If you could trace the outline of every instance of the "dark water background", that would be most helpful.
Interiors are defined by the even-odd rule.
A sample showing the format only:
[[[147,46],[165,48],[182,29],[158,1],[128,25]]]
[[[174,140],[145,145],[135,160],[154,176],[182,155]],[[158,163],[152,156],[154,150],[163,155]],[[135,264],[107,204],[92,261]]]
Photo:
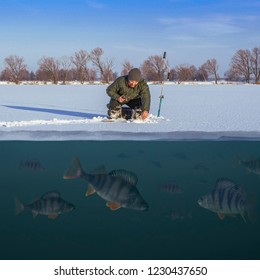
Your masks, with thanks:
[[[254,224],[245,221],[239,216],[235,218],[230,217],[220,220],[216,214],[200,207],[197,203],[198,198],[211,191],[217,178],[226,177],[243,186],[247,192],[258,198],[260,194],[260,176],[246,171],[245,167],[238,164],[238,159],[252,159],[260,156],[260,142],[242,141],[163,141],[70,141],[58,142],[0,141],[0,164],[1,171],[0,204],[0,259],[173,259],[260,259],[260,220]],[[90,172],[99,166],[104,165],[107,171],[120,168],[135,172],[138,177],[137,187],[150,206],[149,212],[142,212],[122,208],[114,212],[105,206],[105,201],[96,195],[85,197],[87,187],[86,182],[80,179],[65,180],[61,177],[75,155],[79,157],[86,172]],[[63,198],[77,206],[74,211],[59,216],[54,220],[38,215],[35,219],[28,210],[18,215],[14,215],[15,209],[14,201],[15,197],[28,204],[50,190],[58,190]],[[182,190],[182,194],[175,194],[160,190],[159,186],[170,181],[178,183]],[[29,159],[37,159],[45,169],[41,171],[19,166],[21,162]]]

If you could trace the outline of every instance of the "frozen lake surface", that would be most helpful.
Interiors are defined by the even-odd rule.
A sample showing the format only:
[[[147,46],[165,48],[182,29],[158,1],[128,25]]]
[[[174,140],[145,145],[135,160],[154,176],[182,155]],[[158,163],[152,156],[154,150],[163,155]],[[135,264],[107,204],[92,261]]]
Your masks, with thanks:
[[[107,111],[106,105],[110,99],[105,92],[108,85],[0,85],[0,140],[157,140],[228,139],[260,139],[260,112],[259,108],[260,100],[260,85],[208,84],[185,84],[179,85],[166,83],[163,88],[164,98],[162,102],[161,117],[157,119],[157,113],[162,85],[150,85],[150,89],[152,98],[150,114],[150,118],[146,121],[120,122],[107,123],[102,121],[106,115]]]

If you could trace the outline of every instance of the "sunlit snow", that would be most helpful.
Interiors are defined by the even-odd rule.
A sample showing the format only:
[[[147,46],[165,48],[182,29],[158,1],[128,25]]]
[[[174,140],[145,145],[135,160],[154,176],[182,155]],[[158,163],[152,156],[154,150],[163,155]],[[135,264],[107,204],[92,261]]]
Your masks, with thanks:
[[[260,85],[228,84],[179,84],[166,83],[162,85],[149,85],[152,98],[150,114],[148,120],[105,122],[107,110],[106,105],[110,99],[106,93],[106,85],[20,85],[0,84],[0,140],[147,140],[210,139],[260,139]],[[159,99],[162,89],[164,97],[162,101],[161,116],[157,118]]]

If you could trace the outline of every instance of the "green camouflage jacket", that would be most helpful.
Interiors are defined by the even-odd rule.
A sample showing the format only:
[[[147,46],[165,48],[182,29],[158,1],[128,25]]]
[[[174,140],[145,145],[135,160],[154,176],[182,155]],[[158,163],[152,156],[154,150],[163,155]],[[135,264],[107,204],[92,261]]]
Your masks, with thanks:
[[[143,78],[142,80],[138,82],[137,86],[134,88],[129,87],[128,85],[128,81],[127,76],[122,76],[118,78],[110,85],[109,85],[106,91],[109,96],[114,99],[117,100],[119,96],[120,96],[124,95],[127,100],[131,100],[133,99],[140,98],[141,96],[142,107],[142,111],[146,110],[147,111],[149,112],[150,108],[150,99],[151,99],[150,95],[150,91],[148,86],[145,80]]]

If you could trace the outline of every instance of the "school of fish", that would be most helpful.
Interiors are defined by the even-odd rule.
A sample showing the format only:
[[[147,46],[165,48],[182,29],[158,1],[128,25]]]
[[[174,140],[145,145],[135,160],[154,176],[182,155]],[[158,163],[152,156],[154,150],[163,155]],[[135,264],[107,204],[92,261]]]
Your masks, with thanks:
[[[126,208],[141,211],[147,211],[149,206],[142,196],[137,188],[138,178],[135,173],[124,169],[115,169],[109,172],[105,171],[104,166],[92,172],[86,174],[81,165],[80,159],[76,157],[73,160],[68,170],[63,174],[63,179],[73,179],[80,178],[86,181],[88,185],[86,196],[89,196],[95,193],[106,202],[106,206],[113,210],[117,210],[121,208]],[[217,214],[220,219],[224,219],[225,215],[233,217],[240,214],[244,221],[248,219],[254,223],[256,219],[256,201],[246,193],[245,189],[240,186],[228,178],[220,178],[216,180],[214,188],[196,201],[200,206]],[[62,199],[59,191],[49,191],[36,200],[31,203],[27,204],[22,203],[17,197],[15,200],[16,209],[15,211],[17,215],[25,210],[30,210],[35,218],[38,215],[45,215],[52,219],[56,219],[61,214],[69,212],[76,208],[73,204]],[[245,167],[248,171],[256,174],[260,174],[260,158],[250,160],[239,160],[239,164]],[[169,181],[159,185],[159,189],[172,194],[177,194],[182,193],[182,189],[178,183],[174,181]],[[44,168],[38,160],[34,159],[29,159],[20,162],[20,167],[35,170],[44,170]],[[176,210],[171,217],[176,218]]]

